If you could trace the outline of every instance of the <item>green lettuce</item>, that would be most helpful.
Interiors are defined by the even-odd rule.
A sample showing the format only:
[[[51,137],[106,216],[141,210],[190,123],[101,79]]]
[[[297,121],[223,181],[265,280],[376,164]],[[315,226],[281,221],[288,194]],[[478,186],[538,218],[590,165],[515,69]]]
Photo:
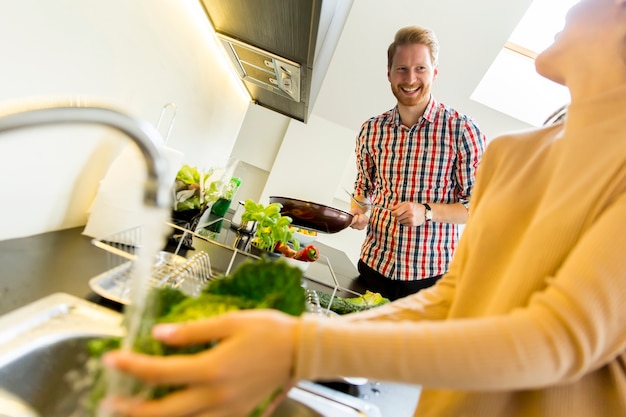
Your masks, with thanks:
[[[153,287],[148,296],[145,313],[133,347],[134,351],[159,356],[193,354],[213,347],[218,342],[212,341],[194,346],[176,347],[165,345],[151,336],[151,328],[158,323],[187,322],[220,315],[229,311],[265,308],[276,309],[290,315],[299,316],[306,310],[306,297],[302,282],[302,271],[280,259],[274,260],[264,258],[257,260],[248,260],[237,267],[230,275],[209,281],[200,294],[195,297],[188,296],[178,289],[169,287]],[[88,345],[88,351],[92,365],[92,376],[94,380],[90,394],[88,408],[94,416],[98,403],[106,394],[107,381],[100,362],[102,354],[120,347],[123,340],[119,337],[92,339]],[[156,399],[171,393],[181,388],[176,386],[145,386],[137,383],[137,393],[147,393],[147,398]],[[279,386],[273,395],[257,407],[248,417],[255,417],[261,415],[263,410],[280,391]]]

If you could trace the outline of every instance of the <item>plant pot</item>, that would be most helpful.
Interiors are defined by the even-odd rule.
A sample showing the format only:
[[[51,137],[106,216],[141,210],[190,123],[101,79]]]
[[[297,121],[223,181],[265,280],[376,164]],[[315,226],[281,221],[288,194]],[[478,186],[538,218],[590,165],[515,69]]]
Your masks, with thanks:
[[[171,222],[177,226],[187,230],[194,231],[200,219],[204,212],[199,209],[189,209],[191,210],[177,211],[172,210],[171,215]],[[185,235],[180,229],[174,229],[168,239],[168,244],[176,246],[180,243],[183,248],[188,249],[194,249],[192,242],[192,237],[189,233]]]
[[[277,259],[281,257],[283,257],[282,254],[275,252],[270,252],[266,250],[260,248],[252,243],[249,247],[249,253],[259,257],[268,257],[272,259]]]

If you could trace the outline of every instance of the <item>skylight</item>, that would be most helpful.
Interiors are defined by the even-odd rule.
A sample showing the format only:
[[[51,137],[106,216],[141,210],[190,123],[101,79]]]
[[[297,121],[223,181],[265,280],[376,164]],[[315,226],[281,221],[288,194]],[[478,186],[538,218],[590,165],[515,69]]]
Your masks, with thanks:
[[[570,98],[567,89],[540,76],[535,72],[534,61],[536,55],[548,47],[552,42],[556,34],[563,28],[565,15],[568,9],[579,0],[534,0],[505,45],[492,64],[471,97],[472,99],[492,108],[535,126],[540,126],[556,110],[563,105],[569,103]]]

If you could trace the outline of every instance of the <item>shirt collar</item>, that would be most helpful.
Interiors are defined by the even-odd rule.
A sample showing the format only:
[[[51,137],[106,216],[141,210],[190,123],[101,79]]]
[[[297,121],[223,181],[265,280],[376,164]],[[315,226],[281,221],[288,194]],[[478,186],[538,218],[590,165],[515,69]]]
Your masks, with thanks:
[[[436,110],[438,106],[439,105],[431,93],[431,96],[429,102],[426,107],[423,117],[425,119],[432,124],[435,120],[436,114]]]
[[[436,110],[439,104],[431,93],[430,99],[425,109],[424,114],[421,116],[430,123],[434,122],[436,115]],[[396,126],[402,125],[401,118],[400,120],[400,115],[397,104],[392,111],[392,117],[394,122]]]

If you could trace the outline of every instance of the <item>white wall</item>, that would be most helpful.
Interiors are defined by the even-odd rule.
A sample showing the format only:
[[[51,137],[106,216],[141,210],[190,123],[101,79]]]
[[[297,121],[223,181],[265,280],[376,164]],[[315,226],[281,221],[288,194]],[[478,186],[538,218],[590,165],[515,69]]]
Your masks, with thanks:
[[[307,124],[292,120],[288,127],[261,196],[261,202],[267,204],[271,195],[290,197],[323,204],[345,210],[349,210],[348,197],[342,189],[342,185],[351,190],[356,173],[354,158],[354,147],[357,132],[312,114]],[[361,244],[365,236],[363,231],[357,231],[349,228],[333,234],[320,234],[317,240],[344,251],[356,263]]]
[[[355,137],[352,131],[321,118],[312,115],[306,125],[294,120],[290,122],[281,146],[276,156],[275,162],[263,193],[264,198],[274,195],[284,196],[317,202],[323,204],[330,204],[334,197],[340,178],[343,176],[347,160],[353,152]]]
[[[22,103],[52,98],[60,101],[78,103],[96,99],[156,125],[165,103],[175,103],[177,110],[168,145],[185,153],[184,162],[207,168],[213,160],[230,154],[245,116],[249,103],[238,87],[227,64],[219,60],[219,52],[210,34],[204,12],[197,0],[45,0],[1,1],[0,8],[0,108],[10,111]],[[124,143],[121,136],[99,128],[56,127],[22,131],[3,135],[0,144],[0,240],[85,225],[88,210],[108,165]],[[161,132],[165,133],[171,119],[164,117]]]

